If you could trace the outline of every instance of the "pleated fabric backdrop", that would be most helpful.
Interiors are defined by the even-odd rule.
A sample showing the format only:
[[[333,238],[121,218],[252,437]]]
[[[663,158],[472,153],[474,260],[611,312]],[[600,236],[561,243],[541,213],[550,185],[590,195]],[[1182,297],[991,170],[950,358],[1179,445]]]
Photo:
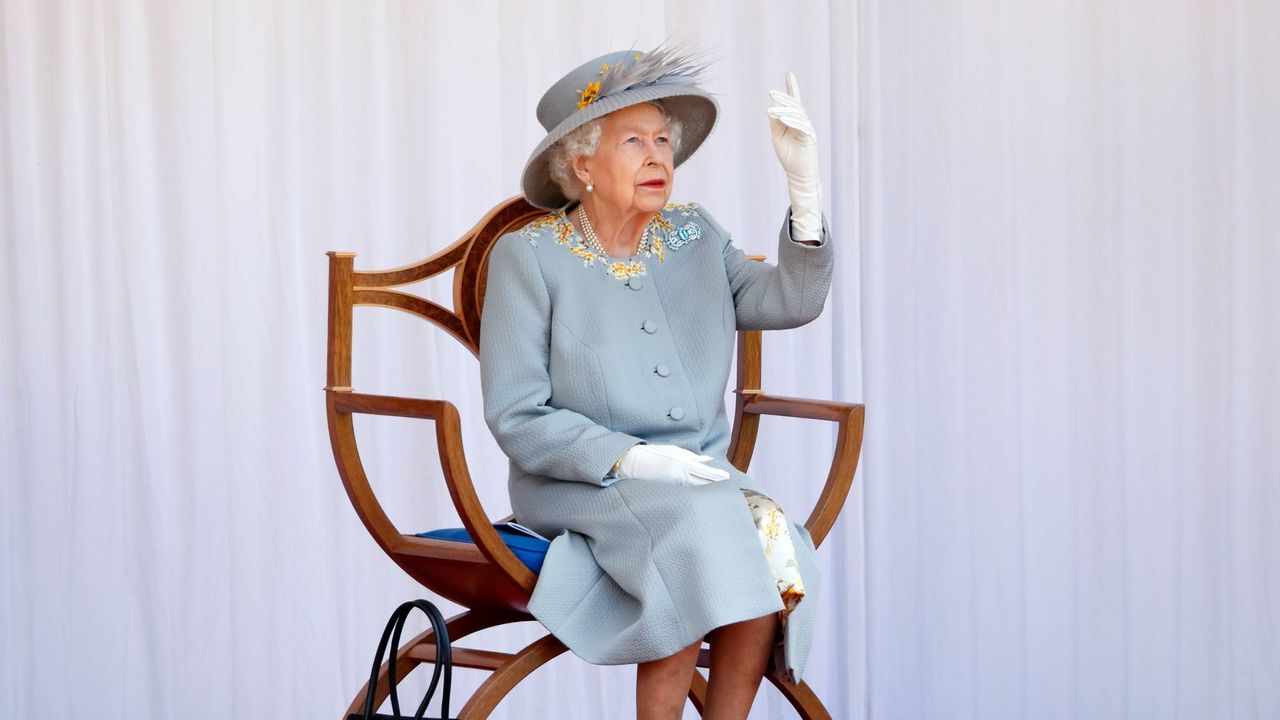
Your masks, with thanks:
[[[526,155],[542,134],[533,110],[543,90],[568,69],[603,52],[679,37],[714,50],[723,115],[713,137],[677,175],[674,200],[704,202],[747,251],[771,255],[787,192],[767,135],[768,92],[792,69],[820,137],[826,204],[838,245],[838,269],[826,313],[806,328],[766,335],[765,382],[770,392],[867,403],[865,460],[843,518],[820,552],[828,588],[808,677],[837,718],[1274,718],[1280,710],[1280,317],[1275,288],[1280,278],[1280,8],[1269,0],[1148,4],[985,2],[734,3],[100,2],[0,0],[0,717],[337,717],[361,683],[384,619],[398,600],[424,594],[380,554],[350,509],[332,463],[323,418],[326,249],[358,251],[357,267],[380,268],[419,259],[450,243],[496,203],[514,194]],[[505,464],[480,415],[477,363],[448,337],[407,316],[370,309],[357,312],[356,388],[451,399],[462,408],[470,467],[493,514],[506,513]],[[359,426],[375,488],[405,531],[454,525],[428,424],[369,418]],[[512,695],[494,717],[630,718],[633,668],[593,666],[565,655]],[[753,470],[788,509],[807,510],[821,484],[832,441],[824,426],[770,419]],[[514,648],[541,634],[533,624],[481,635]],[[764,689],[751,717],[791,717],[781,699]],[[418,291],[448,303],[448,277],[427,282]],[[463,697],[483,676],[460,670],[456,686]]]

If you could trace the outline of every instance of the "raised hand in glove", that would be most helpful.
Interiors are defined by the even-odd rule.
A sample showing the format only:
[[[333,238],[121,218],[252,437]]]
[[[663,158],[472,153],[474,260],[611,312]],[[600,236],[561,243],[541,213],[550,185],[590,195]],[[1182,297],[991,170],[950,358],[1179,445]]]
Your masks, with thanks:
[[[691,486],[701,485],[729,479],[729,472],[704,464],[712,457],[708,455],[699,455],[674,445],[650,444],[638,444],[631,447],[620,460],[617,466],[617,476],[622,479],[633,478]]]
[[[794,73],[788,72],[785,79],[788,92],[771,90],[769,94],[776,104],[768,109],[772,140],[776,154],[787,175],[792,212],[791,221],[792,237],[797,240],[821,240],[821,193],[818,156],[814,127],[801,103],[797,82]]]

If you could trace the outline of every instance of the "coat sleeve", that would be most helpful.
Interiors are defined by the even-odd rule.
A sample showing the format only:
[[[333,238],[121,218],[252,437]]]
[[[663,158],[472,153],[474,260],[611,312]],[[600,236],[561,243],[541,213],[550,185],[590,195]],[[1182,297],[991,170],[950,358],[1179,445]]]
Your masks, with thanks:
[[[479,350],[485,420],[502,451],[521,469],[537,475],[604,486],[617,481],[609,472],[616,461],[634,444],[644,442],[641,438],[611,430],[574,411],[551,406],[550,347],[551,299],[535,252],[527,240],[513,233],[500,238],[490,255]]]
[[[823,213],[821,236],[817,245],[805,244],[791,238],[791,212],[789,206],[778,237],[778,265],[748,259],[743,251],[734,245],[730,234],[700,206],[697,211],[723,242],[723,259],[735,307],[737,328],[741,330],[772,330],[799,327],[821,315],[830,286],[833,263],[833,251],[827,219]]]

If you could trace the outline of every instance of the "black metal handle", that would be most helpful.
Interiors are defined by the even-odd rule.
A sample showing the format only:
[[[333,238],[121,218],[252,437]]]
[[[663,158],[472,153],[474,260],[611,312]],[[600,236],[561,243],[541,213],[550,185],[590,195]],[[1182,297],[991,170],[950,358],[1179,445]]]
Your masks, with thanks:
[[[441,613],[431,602],[421,599],[404,602],[394,612],[388,622],[381,637],[373,663],[366,693],[364,720],[374,720],[385,717],[403,720],[400,710],[397,686],[396,657],[404,624],[414,609],[421,610],[430,619],[436,648],[436,656],[429,686],[413,720],[422,720],[443,674],[441,720],[448,720],[452,667],[451,648],[446,623]],[[383,657],[388,651],[390,643],[388,662],[388,683],[393,715],[389,716],[373,713],[379,671]]]

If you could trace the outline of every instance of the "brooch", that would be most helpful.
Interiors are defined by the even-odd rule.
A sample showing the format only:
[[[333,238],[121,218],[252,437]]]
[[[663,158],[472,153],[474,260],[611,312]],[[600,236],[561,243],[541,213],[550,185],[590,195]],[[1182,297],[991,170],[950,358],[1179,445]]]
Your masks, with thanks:
[[[666,243],[666,247],[673,251],[678,250],[688,243],[698,239],[702,236],[701,228],[696,224],[692,222],[688,222],[677,230],[669,234]]]

